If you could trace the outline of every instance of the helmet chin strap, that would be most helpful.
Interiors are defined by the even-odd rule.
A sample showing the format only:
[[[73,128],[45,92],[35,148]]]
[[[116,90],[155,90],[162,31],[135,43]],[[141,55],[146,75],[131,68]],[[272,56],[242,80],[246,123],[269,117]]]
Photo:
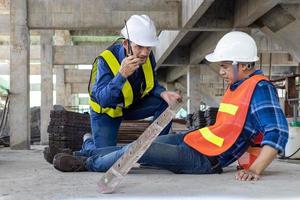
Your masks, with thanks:
[[[233,60],[232,66],[233,64],[233,78],[234,80],[233,81],[234,83],[238,81],[238,62],[234,61]]]

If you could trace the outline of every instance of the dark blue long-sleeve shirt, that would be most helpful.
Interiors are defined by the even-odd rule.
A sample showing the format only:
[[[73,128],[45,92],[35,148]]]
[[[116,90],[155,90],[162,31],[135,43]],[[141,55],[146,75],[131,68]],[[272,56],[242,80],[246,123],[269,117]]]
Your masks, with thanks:
[[[141,87],[145,88],[145,84],[144,75],[142,67],[138,68],[135,72],[126,79],[119,72],[114,76],[106,62],[100,57],[97,62],[98,69],[97,74],[94,85],[92,89],[92,95],[93,99],[101,105],[101,107],[110,107],[123,106],[124,100],[122,92],[122,89],[126,80],[130,82],[132,87],[134,98],[133,104],[142,94]],[[114,44],[110,49],[117,59],[120,64],[125,57],[125,50],[122,44]],[[156,77],[156,73],[154,73],[154,88],[150,91],[150,95],[154,95],[155,96],[160,97],[161,92],[165,91],[165,88],[161,86],[158,82]],[[156,64],[153,54],[150,55],[150,60],[154,71]]]

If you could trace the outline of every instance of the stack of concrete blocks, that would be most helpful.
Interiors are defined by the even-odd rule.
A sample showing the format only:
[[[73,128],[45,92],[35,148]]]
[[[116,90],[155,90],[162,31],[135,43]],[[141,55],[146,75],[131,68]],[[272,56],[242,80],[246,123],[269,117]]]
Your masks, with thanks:
[[[218,108],[216,107],[209,107],[204,111],[200,111],[200,110],[192,114],[188,114],[187,117],[187,128],[191,130],[195,129],[199,129],[204,127],[207,126],[212,125],[215,123],[218,110]]]
[[[53,149],[70,149],[73,151],[81,149],[83,134],[91,132],[90,123],[90,119],[89,114],[85,114],[72,112],[64,110],[51,110],[50,117],[50,122],[47,130],[49,134],[49,142],[50,152],[52,148]]]

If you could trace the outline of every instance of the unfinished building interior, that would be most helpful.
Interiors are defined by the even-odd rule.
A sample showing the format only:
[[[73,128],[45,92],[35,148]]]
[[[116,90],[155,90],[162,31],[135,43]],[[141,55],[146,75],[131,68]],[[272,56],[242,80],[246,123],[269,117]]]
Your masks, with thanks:
[[[0,199],[96,199],[100,198],[155,199],[167,198],[172,199],[299,199],[300,173],[300,51],[300,0],[138,0],[0,0]],[[133,168],[122,182],[116,193],[108,195],[99,193],[96,182],[101,179],[102,173],[89,172],[75,173],[61,173],[44,160],[42,151],[48,146],[77,150],[81,148],[83,135],[91,130],[88,86],[93,62],[98,55],[120,38],[120,31],[124,26],[124,20],[135,14],[139,15],[146,14],[154,21],[157,31],[158,45],[152,49],[156,62],[156,73],[159,83],[170,91],[179,91],[182,97],[187,101],[173,120],[172,132],[181,132],[214,124],[219,105],[228,85],[219,74],[219,65],[208,63],[204,56],[214,51],[217,43],[229,31],[241,31],[247,33],[254,39],[257,46],[259,60],[255,64],[275,86],[280,100],[280,105],[289,124],[289,137],[284,156],[278,156],[266,170],[260,181],[254,182],[240,182],[234,179],[237,163],[231,165],[220,175],[196,175],[174,174],[166,170],[149,167]],[[136,121],[123,121],[118,136],[118,143],[124,144],[135,141],[151,123],[148,119]]]

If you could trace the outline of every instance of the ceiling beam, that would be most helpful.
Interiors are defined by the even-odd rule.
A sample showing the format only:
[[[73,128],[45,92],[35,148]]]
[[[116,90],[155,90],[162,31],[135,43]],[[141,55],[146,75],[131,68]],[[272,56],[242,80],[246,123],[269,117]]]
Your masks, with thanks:
[[[224,36],[226,32],[214,32],[210,33],[206,32],[207,33],[203,33],[192,43],[190,52],[190,64],[197,64],[201,62],[205,57],[208,53],[213,52],[214,49],[218,41]]]
[[[298,42],[300,39],[299,35],[300,29],[300,21],[298,11],[300,11],[299,4],[295,5],[278,5],[260,19],[258,20],[257,24],[262,32],[269,37],[273,39],[277,43],[285,49],[295,58],[297,62],[300,62],[300,43]]]
[[[7,45],[0,45],[0,60],[9,60],[10,58],[10,47]],[[37,60],[41,59],[40,58],[40,45],[31,45],[30,48],[30,59]]]
[[[86,83],[71,83],[71,90],[72,94],[84,93],[88,93],[88,82]]]
[[[285,47],[282,47],[275,39],[265,34],[258,29],[257,30],[253,30],[251,35],[255,41],[257,45],[258,51],[260,53],[287,53],[288,51],[289,50]]]
[[[54,65],[69,65],[88,64],[92,64],[96,56],[110,45],[110,43],[103,43],[100,45],[93,45],[85,46],[81,45],[77,46],[54,46]],[[38,45],[34,45],[30,47],[30,59],[35,60],[39,60],[40,58],[40,46]],[[8,60],[10,56],[10,50],[9,46],[6,46],[0,45],[0,60]],[[36,74],[36,72],[33,73]]]
[[[84,93],[88,93],[88,83],[72,83],[70,84],[71,86],[71,93],[74,94]],[[31,83],[30,86],[30,91],[41,91],[41,84],[39,83]],[[56,86],[55,84],[53,89],[57,91]]]
[[[182,0],[182,27],[183,29],[179,31],[162,31],[160,35],[159,36],[159,45],[156,47],[155,52],[155,56],[157,60],[157,68],[161,67],[160,66],[173,50],[175,48],[188,32],[189,31],[184,29],[187,29],[192,28],[195,24],[201,17],[211,5],[214,1],[212,0]]]
[[[193,27],[191,31],[229,31],[233,28],[233,17],[234,1],[216,1],[215,3],[211,5],[205,13],[197,22]]]
[[[271,62],[272,66],[285,67],[294,66],[298,66],[298,62],[294,59],[293,58],[289,53],[272,53]],[[262,66],[269,66],[270,64],[270,53],[262,53]]]
[[[186,66],[189,64],[189,58],[190,50],[188,46],[180,46],[176,48],[172,51],[172,52],[163,63],[164,65],[173,66],[173,65]]]
[[[93,45],[85,46],[87,45],[69,46],[54,46],[54,64],[57,65],[69,65],[88,64],[92,64],[96,56],[110,45],[110,43],[103,43],[100,45]]]
[[[116,35],[120,35],[120,30],[104,30],[94,29],[92,29],[87,30],[71,30],[70,32],[72,36],[99,36]]]
[[[173,82],[182,76],[185,76],[183,75],[187,74],[187,68],[185,67],[170,67],[168,70],[166,78],[166,82],[168,83]]]
[[[90,74],[91,70],[86,70],[70,69],[65,69],[65,83],[87,83],[89,82]]]
[[[246,27],[250,25],[270,10],[274,7],[279,3],[282,1],[280,0],[237,0],[235,1],[234,22],[234,27]]]
[[[109,0],[63,0],[65,1],[57,0],[28,0],[28,26],[32,29],[66,29],[70,30],[95,29],[101,29],[120,30],[124,25],[124,19],[128,19],[132,14],[147,14],[155,23],[158,29],[177,29],[180,24],[179,10],[181,6],[180,1],[176,0],[147,0],[131,1]]]

